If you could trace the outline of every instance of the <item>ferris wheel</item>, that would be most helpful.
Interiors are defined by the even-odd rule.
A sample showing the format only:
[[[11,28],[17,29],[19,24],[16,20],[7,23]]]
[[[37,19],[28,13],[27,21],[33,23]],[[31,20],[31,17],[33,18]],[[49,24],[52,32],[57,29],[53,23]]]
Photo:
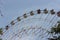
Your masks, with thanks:
[[[39,10],[33,11],[28,12],[30,13],[26,13],[21,16],[17,17],[16,19],[11,21],[8,25],[5,26],[5,28],[0,28],[0,36],[1,40],[41,40],[39,39],[44,40],[46,40],[44,39],[49,40],[47,39],[52,36],[49,34],[50,28],[57,24],[57,20],[58,22],[60,19],[60,11],[56,12],[54,9],[50,10],[45,9],[43,10],[37,9]]]

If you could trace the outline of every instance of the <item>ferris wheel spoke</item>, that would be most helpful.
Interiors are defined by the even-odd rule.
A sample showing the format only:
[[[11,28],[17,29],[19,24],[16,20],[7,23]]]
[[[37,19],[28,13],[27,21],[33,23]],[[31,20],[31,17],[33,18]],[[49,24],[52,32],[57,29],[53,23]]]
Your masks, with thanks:
[[[44,10],[40,10],[40,9],[35,11],[31,11],[29,13],[25,13],[22,16],[17,17],[15,20],[12,20],[10,23],[10,24],[7,25],[5,28],[3,28],[3,32],[4,34],[1,36],[4,37],[3,39],[5,39],[5,40],[16,40],[16,39],[20,39],[26,36],[30,36],[31,35],[31,36],[37,37],[43,39],[45,37],[47,38],[47,37],[52,37],[49,35],[51,27],[52,27],[57,24],[57,22],[59,19],[60,14],[59,13],[57,14],[57,12],[55,12],[53,9],[49,11],[50,10],[44,9]],[[46,36],[48,36],[46,37]],[[16,38],[17,37],[17,38]]]

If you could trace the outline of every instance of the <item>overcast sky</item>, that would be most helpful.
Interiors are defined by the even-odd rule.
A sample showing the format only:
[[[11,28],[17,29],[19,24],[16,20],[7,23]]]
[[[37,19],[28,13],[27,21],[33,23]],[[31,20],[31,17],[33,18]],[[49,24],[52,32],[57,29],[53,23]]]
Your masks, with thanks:
[[[17,18],[19,16],[20,16],[26,12],[29,12],[31,10],[42,9],[43,11],[44,8],[51,9],[60,10],[60,0],[3,0],[2,3],[3,1],[2,9],[1,7],[2,11],[2,14],[5,16],[1,17],[0,15],[0,27],[3,27],[8,24],[13,20]],[[1,2],[1,1],[0,0],[0,2]]]
[[[41,9],[42,10],[46,8],[50,10],[51,9],[55,9],[55,11],[60,10],[60,0],[0,0],[0,5],[1,7],[0,8],[2,11],[3,16],[1,17],[0,15],[0,27],[4,27],[8,24],[13,20],[17,18],[19,16],[23,15],[23,14],[32,10],[34,11],[38,9]],[[22,40],[23,40],[23,39],[22,38]],[[32,40],[33,40],[33,39],[32,38]]]

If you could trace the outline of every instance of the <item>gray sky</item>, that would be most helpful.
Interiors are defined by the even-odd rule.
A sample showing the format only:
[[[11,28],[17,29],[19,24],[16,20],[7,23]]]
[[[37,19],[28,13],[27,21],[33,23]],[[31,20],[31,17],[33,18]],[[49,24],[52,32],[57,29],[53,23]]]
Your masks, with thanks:
[[[6,25],[12,20],[13,20],[17,17],[20,16],[26,12],[29,12],[30,10],[43,9],[45,8],[50,9],[60,10],[60,0],[3,0],[2,3],[3,1],[2,9],[3,7],[2,12],[2,14],[5,16],[3,17],[0,16],[0,27],[4,27]]]
[[[3,2],[2,6],[1,4],[2,9],[1,7],[2,13],[4,16],[2,18],[0,15],[0,27],[4,27],[8,24],[13,20],[17,18],[19,16],[24,15],[22,14],[27,13],[32,10],[35,11],[33,10],[41,9],[42,10],[46,8],[50,10],[51,9],[55,9],[56,11],[60,10],[60,0],[2,0],[4,1],[0,1],[1,2]],[[52,20],[53,16],[50,15],[48,18],[52,17],[51,18]],[[43,26],[43,23],[45,22],[42,22],[43,28],[47,22],[46,22]],[[55,22],[57,20],[56,18]],[[48,25],[47,23],[46,27]],[[53,21],[52,24],[54,21],[53,19]],[[37,21],[36,24],[38,23]],[[14,29],[10,30],[11,31]],[[6,35],[7,36],[9,33]],[[48,20],[50,20],[49,18]],[[40,16],[40,15],[39,14],[39,16]],[[43,14],[43,16],[44,16],[44,15]],[[43,17],[43,19],[44,19],[44,18]],[[33,23],[32,22],[32,24],[33,24]],[[19,26],[19,25],[18,24],[18,26]],[[23,26],[24,26],[24,25],[23,24]],[[16,27],[17,27],[17,26],[16,25]],[[19,29],[19,28],[18,27],[18,29]],[[15,32],[15,29],[14,30]],[[10,33],[11,33],[11,32],[10,31]],[[3,35],[3,37],[4,37],[4,36]],[[23,39],[22,38],[22,40],[23,40]],[[27,40],[28,40],[28,39],[27,38]],[[32,40],[33,40],[33,39],[32,38]]]

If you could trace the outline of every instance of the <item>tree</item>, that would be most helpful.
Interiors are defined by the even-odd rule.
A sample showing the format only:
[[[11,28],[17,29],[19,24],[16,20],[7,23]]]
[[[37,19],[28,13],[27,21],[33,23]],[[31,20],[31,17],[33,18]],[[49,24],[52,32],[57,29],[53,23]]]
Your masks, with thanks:
[[[50,33],[55,35],[52,36],[54,37],[52,38],[48,38],[48,40],[60,40],[60,21],[56,22],[59,24],[55,26],[51,28],[51,29]],[[58,36],[53,36],[56,35]]]
[[[4,34],[3,33],[2,28],[0,28],[0,35]]]

